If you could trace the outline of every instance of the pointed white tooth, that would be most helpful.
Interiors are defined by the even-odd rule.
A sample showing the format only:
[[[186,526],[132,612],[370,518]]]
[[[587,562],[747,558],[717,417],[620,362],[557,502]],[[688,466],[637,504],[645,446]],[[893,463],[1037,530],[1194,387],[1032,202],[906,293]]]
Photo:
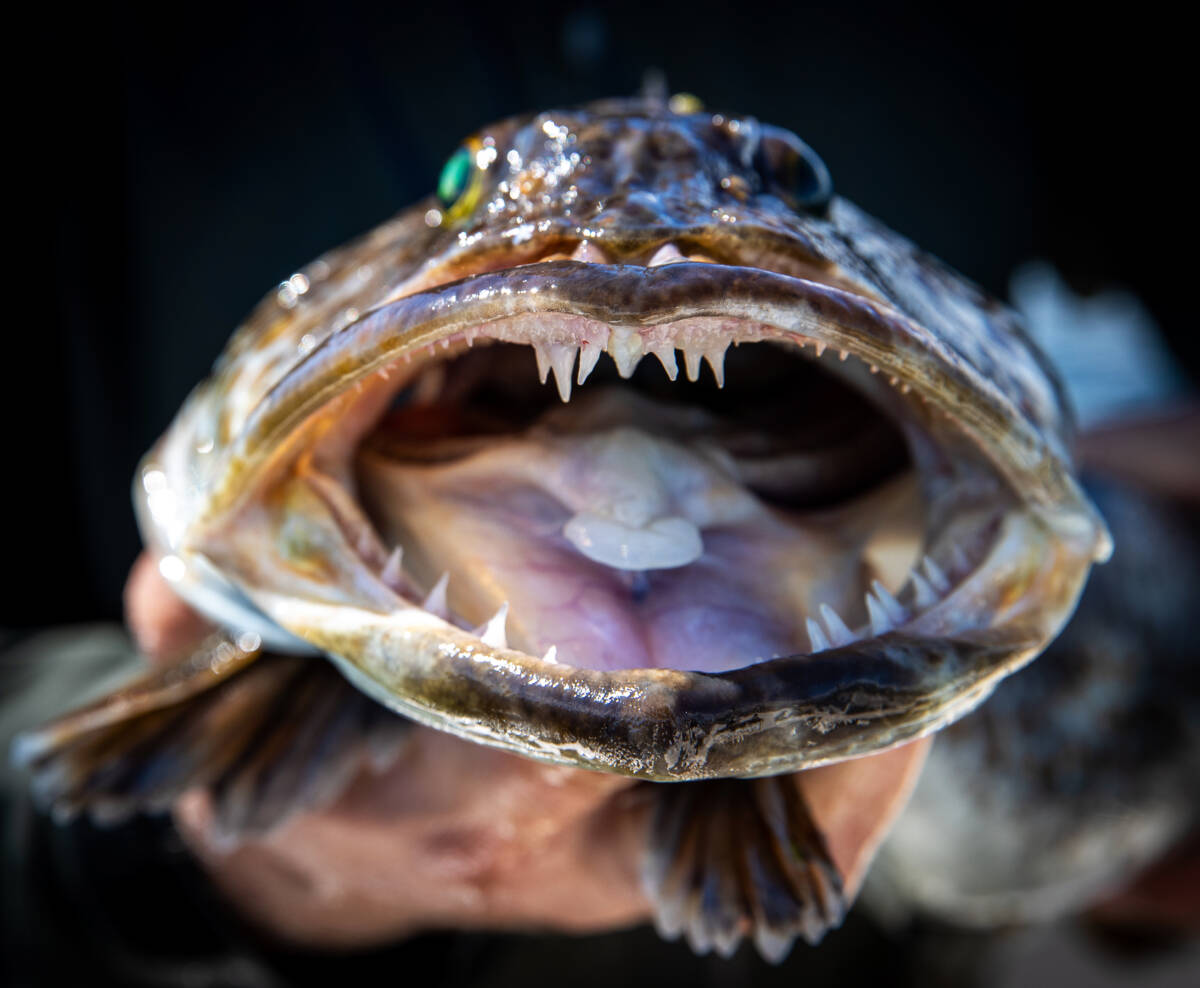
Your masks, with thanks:
[[[649,349],[650,351],[660,361],[670,381],[675,381],[678,374],[678,370],[674,348],[669,344],[661,344]]]
[[[585,342],[581,347],[576,383],[582,385],[593,370],[604,348],[599,344],[591,342]]]
[[[673,243],[667,243],[658,249],[648,263],[650,267],[687,260]]]
[[[810,617],[806,619],[806,627],[812,646],[813,653],[824,651],[830,648],[830,644],[824,632],[817,621]]]
[[[951,545],[951,555],[955,571],[961,574],[965,573],[969,568],[969,561],[965,552],[957,543]]]
[[[843,362],[846,361],[849,355],[848,351],[845,349],[839,349],[838,356],[839,360]]]
[[[930,556],[926,555],[922,559],[922,564],[925,574],[934,588],[940,594],[944,594],[949,590],[950,586],[949,582],[941,568],[936,564]]]
[[[719,388],[723,388],[724,382],[724,358],[727,347],[727,344],[723,344],[708,351],[704,355],[704,359],[708,363]]]
[[[870,621],[871,632],[873,636],[879,636],[892,630],[892,625],[882,604],[877,600],[873,594],[868,593],[865,597]]]
[[[507,649],[506,620],[509,607],[508,602],[504,602],[493,617],[474,632],[485,644],[496,649]]]
[[[564,403],[569,402],[572,388],[571,377],[576,354],[576,347],[558,344],[554,344],[549,347],[549,361],[555,377],[560,397]]]
[[[903,607],[879,580],[874,580],[871,585],[875,595],[886,612],[893,626],[900,626],[908,619],[908,615]]]
[[[552,664],[557,664],[557,646],[551,645],[542,658],[543,663],[544,662]]]
[[[915,603],[918,608],[923,610],[934,605],[939,602],[940,598],[925,578],[918,571],[913,570],[910,577],[915,593]]]
[[[448,618],[448,613],[447,593],[449,576],[448,572],[444,572],[423,601],[422,606],[426,611],[444,619]]]
[[[686,374],[689,381],[694,382],[698,380],[702,355],[699,351],[691,350],[684,348],[684,358]]]
[[[547,380],[551,364],[549,347],[540,343],[531,344],[535,350],[535,354],[540,382],[544,385]]]
[[[570,259],[590,263],[608,263],[609,258],[606,252],[602,249],[592,244],[589,241],[585,240],[580,243],[572,254]]]
[[[611,331],[608,342],[607,350],[616,364],[620,376],[627,379],[631,377],[644,353],[641,335],[635,330],[619,327]]]
[[[381,580],[392,589],[400,589],[403,584],[402,564],[403,556],[403,548],[398,545],[392,551],[381,573]]]
[[[829,632],[830,639],[835,646],[841,646],[851,643],[857,639],[834,609],[829,604],[822,604],[819,610]]]
[[[818,340],[814,342],[816,354],[818,358],[822,356],[827,346],[825,342]]]

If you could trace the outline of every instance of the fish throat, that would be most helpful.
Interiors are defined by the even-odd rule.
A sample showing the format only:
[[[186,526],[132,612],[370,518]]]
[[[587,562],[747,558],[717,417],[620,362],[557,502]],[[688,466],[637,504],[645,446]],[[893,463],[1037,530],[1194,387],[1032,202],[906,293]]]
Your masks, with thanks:
[[[357,495],[392,560],[391,579],[400,566],[423,593],[421,604],[470,631],[503,614],[504,645],[560,663],[595,669],[659,667],[719,671],[817,648],[871,622],[868,593],[885,620],[917,557],[924,529],[919,492],[900,428],[810,351],[786,343],[739,342],[737,326],[689,327],[680,339],[660,333],[653,353],[629,338],[565,343],[572,330],[550,314],[525,328],[529,343],[497,342],[482,331],[467,351],[416,368],[357,452],[354,474]]]
[[[964,441],[959,424],[936,411],[901,373],[920,379],[919,350],[898,346],[886,308],[835,286],[733,265],[689,262],[635,266],[557,259],[472,277],[393,302],[317,348],[274,397],[302,408],[309,392],[321,402],[299,432],[313,445],[283,474],[323,500],[338,534],[296,538],[295,517],[276,526],[277,550],[298,581],[330,566],[330,546],[338,542],[336,570],[475,636],[484,644],[587,670],[666,669],[722,672],[785,656],[811,654],[888,633],[938,605],[981,558],[1015,500],[994,466]],[[293,513],[294,495],[265,497]],[[575,254],[596,257],[597,249],[585,244]]]

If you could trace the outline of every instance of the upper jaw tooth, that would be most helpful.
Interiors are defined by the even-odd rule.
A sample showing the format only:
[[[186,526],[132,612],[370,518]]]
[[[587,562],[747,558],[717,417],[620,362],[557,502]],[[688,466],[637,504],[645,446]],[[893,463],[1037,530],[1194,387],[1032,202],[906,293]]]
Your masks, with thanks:
[[[639,332],[622,327],[614,327],[609,336],[607,347],[607,351],[613,359],[622,378],[628,379],[633,373],[645,352],[643,342]]]
[[[727,344],[719,344],[704,353],[704,359],[708,363],[716,381],[718,387],[723,388],[724,384],[724,358],[727,347]]]
[[[675,381],[678,375],[678,370],[674,346],[668,342],[646,347],[650,353],[657,357],[664,369],[669,380]]]
[[[594,368],[604,348],[598,343],[587,341],[581,345],[580,354],[576,383],[582,386]]]
[[[658,249],[648,262],[648,267],[659,266],[665,264],[681,262],[687,260],[684,256],[673,243],[666,243]]]
[[[589,263],[608,264],[611,260],[605,251],[586,240],[582,240],[570,257],[574,260]]]
[[[549,362],[555,376],[559,394],[561,399],[564,403],[569,401],[572,388],[571,375],[575,360],[576,348],[572,346],[557,344],[552,344],[549,348]]]

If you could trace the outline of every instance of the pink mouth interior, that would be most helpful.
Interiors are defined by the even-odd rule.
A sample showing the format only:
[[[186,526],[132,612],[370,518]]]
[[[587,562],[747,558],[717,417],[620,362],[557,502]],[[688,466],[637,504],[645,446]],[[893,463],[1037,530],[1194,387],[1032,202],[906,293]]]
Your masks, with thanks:
[[[386,544],[403,548],[404,569],[427,588],[446,572],[451,617],[467,627],[481,625],[507,602],[507,645],[540,657],[552,648],[559,663],[598,669],[657,667],[715,672],[813,649],[805,620],[827,604],[851,622],[864,620],[863,594],[873,579],[896,582],[871,551],[880,530],[911,529],[915,547],[922,523],[903,442],[893,426],[859,395],[805,358],[767,343],[730,351],[724,390],[710,380],[672,382],[649,360],[626,382],[603,360],[565,406],[550,386],[539,386],[528,347],[494,344],[457,359],[418,379],[364,444],[357,459],[358,495]]]

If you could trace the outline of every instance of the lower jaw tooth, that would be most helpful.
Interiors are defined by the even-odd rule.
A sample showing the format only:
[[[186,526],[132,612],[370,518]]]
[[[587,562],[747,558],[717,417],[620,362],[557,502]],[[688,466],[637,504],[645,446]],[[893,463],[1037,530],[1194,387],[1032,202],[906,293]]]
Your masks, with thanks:
[[[484,644],[496,649],[507,649],[506,626],[506,620],[509,606],[506,601],[486,624],[475,630],[475,634],[482,640]]]
[[[449,614],[448,610],[447,593],[449,576],[448,572],[444,572],[422,603],[422,607],[427,611],[444,620],[448,619]]]
[[[381,573],[381,580],[393,590],[398,590],[403,586],[402,564],[403,552],[402,547],[396,546],[390,555]]]
[[[551,664],[558,664],[557,659],[557,647],[552,645],[546,652],[541,661]]]
[[[811,618],[806,618],[806,627],[812,646],[812,652],[820,652],[830,648],[830,643],[818,622]]]
[[[841,618],[831,606],[823,603],[820,607],[821,615],[829,632],[830,639],[835,646],[847,645],[855,641],[855,637]]]

